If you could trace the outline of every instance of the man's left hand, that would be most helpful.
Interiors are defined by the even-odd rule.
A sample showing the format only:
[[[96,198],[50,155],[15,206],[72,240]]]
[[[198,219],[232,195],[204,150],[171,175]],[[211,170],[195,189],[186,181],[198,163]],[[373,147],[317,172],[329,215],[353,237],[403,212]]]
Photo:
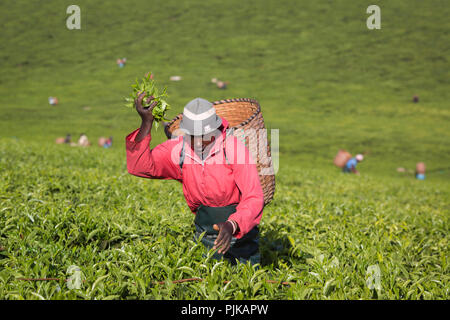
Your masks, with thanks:
[[[233,224],[229,221],[227,221],[223,223],[214,224],[213,227],[214,230],[219,231],[219,234],[216,240],[215,240],[213,249],[219,249],[218,252],[220,254],[224,254],[229,250],[232,238],[233,228]]]

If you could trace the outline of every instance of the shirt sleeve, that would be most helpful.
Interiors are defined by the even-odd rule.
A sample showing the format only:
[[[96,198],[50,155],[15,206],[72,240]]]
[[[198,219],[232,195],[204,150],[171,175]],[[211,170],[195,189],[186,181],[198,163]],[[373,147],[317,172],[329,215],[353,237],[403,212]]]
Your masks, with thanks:
[[[255,161],[253,159],[249,151],[245,145],[237,139],[235,137],[232,150],[227,145],[227,156],[230,160],[233,171],[234,180],[241,194],[241,198],[239,203],[236,208],[236,212],[229,216],[229,220],[234,220],[238,225],[239,229],[238,233],[234,235],[237,239],[241,238],[259,224],[262,215],[264,204],[264,197]],[[232,157],[228,157],[230,153]]]
[[[158,145],[152,149],[150,149],[151,135],[150,133],[142,140],[138,142],[134,141],[139,132],[138,128],[126,137],[126,145],[127,169],[130,174],[140,177],[152,179],[173,179],[181,181],[181,175],[179,166],[172,160],[172,156],[173,150],[178,141],[175,140],[168,140]]]

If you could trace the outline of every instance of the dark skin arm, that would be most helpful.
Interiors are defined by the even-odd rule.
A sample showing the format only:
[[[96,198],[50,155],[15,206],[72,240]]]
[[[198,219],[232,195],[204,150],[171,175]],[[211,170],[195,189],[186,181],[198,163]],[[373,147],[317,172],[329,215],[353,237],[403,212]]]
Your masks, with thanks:
[[[140,129],[135,139],[136,143],[142,141],[151,131],[154,118],[152,114],[153,109],[157,103],[155,100],[149,107],[143,107],[142,103],[146,93],[140,93],[138,97],[135,101],[135,105],[136,109],[142,120]],[[153,95],[147,98],[146,102],[149,103],[154,99]]]

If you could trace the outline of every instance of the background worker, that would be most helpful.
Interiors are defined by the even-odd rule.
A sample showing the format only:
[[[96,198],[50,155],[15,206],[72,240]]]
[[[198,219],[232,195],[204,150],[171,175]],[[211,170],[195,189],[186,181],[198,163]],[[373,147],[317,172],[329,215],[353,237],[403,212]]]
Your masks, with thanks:
[[[360,174],[359,171],[356,170],[356,167],[359,162],[363,161],[364,157],[362,154],[357,154],[356,156],[347,161],[347,162],[343,168],[343,172],[349,173],[351,172],[358,175]]]
[[[425,171],[426,167],[424,162],[418,162],[416,165],[415,175],[416,179],[423,180],[425,180]]]

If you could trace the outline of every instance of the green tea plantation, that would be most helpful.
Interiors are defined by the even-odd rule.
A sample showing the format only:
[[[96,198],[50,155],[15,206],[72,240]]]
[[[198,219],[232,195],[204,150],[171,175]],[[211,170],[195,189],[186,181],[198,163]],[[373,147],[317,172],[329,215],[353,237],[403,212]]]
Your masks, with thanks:
[[[68,30],[66,9],[72,1],[16,1],[1,1],[0,7],[0,299],[324,299],[424,299],[449,300],[450,134],[450,78],[449,5],[447,1],[375,1],[381,9],[381,29],[369,30],[366,25],[368,1],[215,0],[98,1],[75,1],[81,9],[81,30]],[[228,98],[251,98],[259,100],[267,129],[279,130],[275,197],[265,208],[260,225],[261,264],[256,266],[212,260],[213,253],[194,241],[194,218],[184,199],[181,185],[175,181],[148,180],[129,175],[126,168],[125,136],[141,125],[137,111],[123,106],[136,78],[141,79],[149,70],[168,92],[169,119],[180,113],[187,102],[199,96],[212,101]],[[332,164],[338,149],[365,154],[365,160],[357,166],[362,175],[346,174]],[[54,143],[69,132],[75,142],[83,132],[93,144],[86,148]],[[427,165],[426,180],[417,180],[412,173],[420,160]],[[153,129],[151,147],[165,140],[162,127]],[[96,146],[99,136],[114,137],[111,149]],[[220,90],[210,81],[214,77],[228,82],[226,90]],[[115,59],[127,57],[125,67],[119,69]],[[49,96],[58,97],[58,106],[48,105]],[[171,76],[181,76],[181,81],[169,81]]]

